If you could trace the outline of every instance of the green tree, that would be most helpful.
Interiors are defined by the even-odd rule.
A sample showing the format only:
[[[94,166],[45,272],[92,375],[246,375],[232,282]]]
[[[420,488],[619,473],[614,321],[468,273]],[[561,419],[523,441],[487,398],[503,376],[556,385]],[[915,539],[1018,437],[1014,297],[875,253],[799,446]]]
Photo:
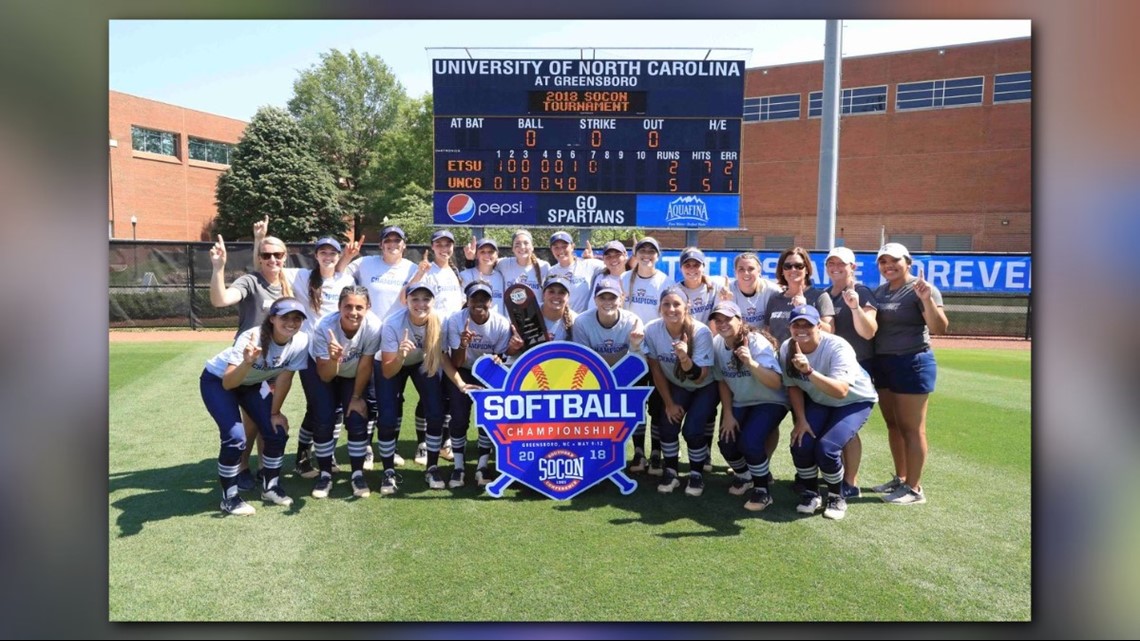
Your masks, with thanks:
[[[287,108],[309,134],[320,158],[342,188],[340,199],[343,209],[353,217],[355,228],[359,230],[363,214],[376,199],[380,185],[374,175],[377,159],[384,137],[397,124],[401,106],[408,100],[404,88],[384,62],[379,57],[350,50],[347,54],[333,48],[322,56],[319,63],[303,71],[294,83],[294,95]]]
[[[343,212],[337,201],[337,191],[332,177],[316,158],[305,132],[286,111],[273,107],[263,107],[258,110],[232,153],[230,168],[219,177],[216,189],[218,214],[213,223],[213,232],[232,240],[251,238],[252,224],[267,214],[273,222],[272,233],[286,241],[308,242],[322,235],[343,236],[347,230]]]
[[[431,202],[433,187],[433,100],[429,93],[419,98],[411,98],[401,105],[396,125],[384,133],[379,151],[375,170],[368,185],[369,192],[376,195],[368,207],[371,221],[380,221],[385,217],[401,216],[411,208],[419,210],[418,204],[409,199],[419,195],[427,205],[425,225],[431,225]],[[409,189],[412,184],[419,189]]]

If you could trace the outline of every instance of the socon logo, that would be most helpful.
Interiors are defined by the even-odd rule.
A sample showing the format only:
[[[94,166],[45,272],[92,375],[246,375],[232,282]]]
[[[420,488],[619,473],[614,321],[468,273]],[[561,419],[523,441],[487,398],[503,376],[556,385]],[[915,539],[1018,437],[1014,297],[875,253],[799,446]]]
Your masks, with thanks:
[[[457,223],[467,223],[474,217],[476,209],[475,201],[469,196],[465,194],[456,194],[449,199],[447,203],[447,212],[450,218]]]

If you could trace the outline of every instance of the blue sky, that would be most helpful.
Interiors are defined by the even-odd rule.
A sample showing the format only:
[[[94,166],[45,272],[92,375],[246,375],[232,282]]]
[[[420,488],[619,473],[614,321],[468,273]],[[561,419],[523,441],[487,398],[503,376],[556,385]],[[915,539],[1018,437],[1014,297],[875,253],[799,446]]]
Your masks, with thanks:
[[[441,47],[467,47],[476,58],[578,58],[583,54],[600,58],[701,58],[706,52],[659,49],[663,47],[715,48],[709,58],[745,59],[749,68],[823,59],[824,22],[819,20],[778,21],[744,20],[561,21],[293,20],[112,20],[109,24],[109,89],[248,121],[260,105],[286,106],[297,72],[317,64],[320,54],[333,48],[357,50],[379,56],[390,66],[409,94],[417,96],[431,91],[430,59],[437,57],[465,57],[467,53]],[[864,20],[844,22],[843,54],[849,56],[1031,35],[1029,20]],[[639,56],[605,47],[659,47]],[[511,48],[545,48],[529,52]]]

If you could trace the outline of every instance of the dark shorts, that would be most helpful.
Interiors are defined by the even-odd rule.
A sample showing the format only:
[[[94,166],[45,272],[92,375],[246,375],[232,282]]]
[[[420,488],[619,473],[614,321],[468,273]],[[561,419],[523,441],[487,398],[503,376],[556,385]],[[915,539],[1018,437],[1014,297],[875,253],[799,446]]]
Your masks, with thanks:
[[[909,394],[928,394],[934,391],[937,374],[937,367],[933,352],[928,348],[918,353],[902,355],[878,355],[874,357],[871,375],[876,389],[886,389],[894,393]]]

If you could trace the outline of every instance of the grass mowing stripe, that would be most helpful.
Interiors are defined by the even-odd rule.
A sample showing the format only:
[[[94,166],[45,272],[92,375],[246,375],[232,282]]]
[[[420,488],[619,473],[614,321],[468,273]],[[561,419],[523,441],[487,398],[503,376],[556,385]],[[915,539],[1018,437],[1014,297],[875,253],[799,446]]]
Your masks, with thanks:
[[[940,365],[938,380],[935,393],[983,404],[998,408],[1014,410],[1029,410],[1031,401],[1031,386],[1029,381],[1020,381],[1006,377],[957,369]]]
[[[252,496],[258,514],[248,518],[219,517],[215,468],[217,433],[198,396],[197,379],[205,360],[225,346],[195,345],[161,366],[161,376],[141,375],[111,394],[109,568],[111,620],[396,620],[422,621],[595,620],[1023,620],[1029,617],[1029,468],[1002,458],[981,461],[971,442],[983,432],[944,427],[979,420],[976,415],[960,416],[970,403],[942,393],[960,374],[947,372],[931,402],[931,461],[925,482],[931,504],[908,508],[888,505],[871,496],[853,501],[843,522],[797,516],[788,483],[791,476],[786,430],[772,466],[780,479],[772,493],[778,503],[757,516],[742,509],[744,498],[726,494],[730,477],[721,468],[706,477],[707,489],[700,498],[656,493],[657,478],[640,475],[638,492],[622,497],[608,481],[568,503],[552,502],[513,486],[502,500],[489,499],[473,485],[454,491],[428,491],[420,466],[408,465],[398,497],[379,497],[379,473],[366,473],[375,493],[369,499],[351,500],[347,474],[338,475],[330,499],[309,499],[312,482],[286,474],[284,484],[296,501],[293,511],[267,505]],[[877,412],[864,430],[863,486],[881,482],[891,470],[885,432]],[[1028,412],[1007,412],[1019,425],[1003,448],[1014,460],[1028,449]],[[409,384],[400,451],[410,461],[415,438],[411,415],[416,395]],[[222,581],[242,585],[240,615],[216,591]],[[299,384],[285,404],[295,427],[304,411]],[[112,372],[135,346],[112,344]],[[475,430],[469,430],[468,479],[473,477]],[[291,473],[295,444],[291,438],[284,468]],[[981,416],[1001,409],[974,404]],[[347,464],[343,435],[336,456]]]

